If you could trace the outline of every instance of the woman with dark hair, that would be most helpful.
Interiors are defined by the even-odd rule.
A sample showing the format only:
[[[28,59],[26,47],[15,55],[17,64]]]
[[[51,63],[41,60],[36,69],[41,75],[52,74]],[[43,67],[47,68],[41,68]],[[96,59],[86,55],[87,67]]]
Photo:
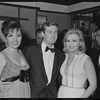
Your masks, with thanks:
[[[22,28],[19,22],[13,19],[8,19],[4,21],[2,25],[2,32],[5,37],[6,43],[6,48],[2,51],[0,53],[0,98],[30,98],[30,92],[29,79],[29,75],[28,73],[29,67],[24,57],[22,52],[18,48],[21,43],[22,37]]]
[[[94,66],[89,56],[85,54],[86,49],[82,31],[78,29],[72,29],[70,30],[65,34],[64,39],[64,51],[66,56],[65,60],[62,65],[60,71],[60,72],[62,76],[62,84],[59,89],[58,94],[58,98],[88,98],[95,90],[97,86],[97,82],[96,75],[95,71]],[[89,81],[89,86],[86,90],[84,87],[87,80]]]

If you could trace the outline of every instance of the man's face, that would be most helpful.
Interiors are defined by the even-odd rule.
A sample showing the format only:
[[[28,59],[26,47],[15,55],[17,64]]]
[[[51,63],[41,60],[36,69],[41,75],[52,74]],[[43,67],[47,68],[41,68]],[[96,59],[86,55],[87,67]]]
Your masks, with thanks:
[[[46,26],[46,29],[44,33],[43,32],[44,42],[48,45],[54,45],[55,41],[56,42],[58,35],[58,30],[57,26],[48,26],[50,27]]]
[[[93,23],[91,23],[90,26],[90,30],[91,32],[95,32],[97,28],[97,26]]]
[[[37,44],[41,44],[43,40],[43,37],[41,33],[37,33],[36,39],[37,43]]]
[[[100,30],[98,31],[97,32],[97,38],[96,39],[99,46],[100,46]]]

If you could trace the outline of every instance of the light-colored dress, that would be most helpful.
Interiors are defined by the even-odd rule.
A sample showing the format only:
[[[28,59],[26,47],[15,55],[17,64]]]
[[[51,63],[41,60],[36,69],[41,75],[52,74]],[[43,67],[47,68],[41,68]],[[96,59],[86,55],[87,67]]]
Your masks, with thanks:
[[[66,58],[64,62],[61,67],[60,72],[62,76],[62,84],[59,89],[58,92],[58,98],[81,98],[81,97],[85,91],[84,86],[85,83],[87,79],[86,73],[84,68],[84,64],[86,60],[88,57],[85,53],[80,53],[82,54],[76,54],[73,60],[69,66],[65,66],[67,65],[68,57],[68,55],[66,55]]]
[[[11,81],[1,82],[4,80],[8,78],[11,78],[12,76],[16,76],[20,75],[20,70],[25,70],[30,67],[28,66],[27,62],[25,66],[21,66],[14,63],[7,57],[6,53],[2,52],[4,55],[6,60],[6,64],[4,68],[3,69],[1,76],[0,85],[0,98],[30,98],[31,97],[30,92],[30,88],[29,81],[27,82],[23,82],[19,80],[21,79],[16,79],[15,81]]]

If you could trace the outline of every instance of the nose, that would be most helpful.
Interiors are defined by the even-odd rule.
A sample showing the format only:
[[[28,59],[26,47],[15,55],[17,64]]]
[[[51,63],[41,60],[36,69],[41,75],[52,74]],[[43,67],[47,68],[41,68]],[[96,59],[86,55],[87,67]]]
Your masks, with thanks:
[[[53,33],[53,35],[51,36],[56,37],[57,35],[57,33]]]
[[[73,46],[73,42],[71,42],[70,41],[69,46]]]
[[[13,37],[14,41],[17,41],[17,36],[16,35]]]
[[[72,42],[70,40],[69,44],[72,45]]]

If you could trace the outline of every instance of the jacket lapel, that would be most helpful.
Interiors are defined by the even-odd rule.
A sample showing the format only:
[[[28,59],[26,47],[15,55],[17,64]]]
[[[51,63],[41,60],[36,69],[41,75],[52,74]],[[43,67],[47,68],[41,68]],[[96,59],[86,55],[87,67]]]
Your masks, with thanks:
[[[53,81],[53,79],[54,79],[57,72],[57,53],[55,49],[54,61],[52,73],[51,81]]]
[[[39,54],[41,61],[42,65],[41,68],[43,69],[41,69],[45,80],[47,84],[48,80],[45,69],[43,59],[43,57],[41,45],[39,45],[39,51],[40,49]]]

